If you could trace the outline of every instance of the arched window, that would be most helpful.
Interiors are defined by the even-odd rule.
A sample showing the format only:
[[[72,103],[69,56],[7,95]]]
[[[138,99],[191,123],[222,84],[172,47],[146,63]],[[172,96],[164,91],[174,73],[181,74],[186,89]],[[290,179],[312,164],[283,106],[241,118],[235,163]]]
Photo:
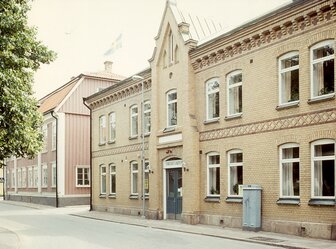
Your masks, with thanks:
[[[209,80],[206,82],[206,120],[211,120],[219,118],[219,110],[220,112],[219,104],[219,82],[218,78],[214,78]]]
[[[327,40],[314,45],[311,49],[311,98],[315,98],[324,95],[331,95],[335,93],[334,88],[335,84],[334,75],[334,63],[335,55],[334,51],[335,47],[335,40]]]
[[[138,106],[136,105],[134,105],[130,107],[130,136],[132,137],[136,137],[138,134]]]
[[[131,195],[138,195],[138,163],[137,161],[133,161],[130,163],[131,169]]]
[[[105,195],[106,193],[106,166],[103,164],[101,164],[100,167],[100,195]]]
[[[116,139],[116,116],[115,112],[111,112],[109,115],[109,142],[114,142]]]
[[[299,197],[300,193],[300,154],[299,145],[294,143],[283,144],[279,149],[280,161],[280,197]]]
[[[323,139],[313,142],[311,145],[311,153],[312,173],[313,171],[312,178],[312,197],[323,198],[330,198],[334,199],[335,197],[335,140],[329,139]]]
[[[243,82],[242,77],[242,73],[241,69],[236,71],[232,72],[227,76],[227,100],[228,116],[236,115],[242,113],[242,88]]]
[[[298,51],[294,51],[296,52],[291,52],[284,55],[279,58],[279,103],[280,105],[299,100],[299,55]]]
[[[116,195],[116,165],[113,163],[112,162],[109,166],[110,170],[110,195]]]
[[[240,150],[232,150],[228,152],[228,195],[231,196],[242,196],[243,173],[243,152]]]
[[[144,102],[144,125],[143,123],[144,127],[144,131],[145,135],[150,133],[151,131],[151,102],[148,100]]]
[[[106,119],[105,115],[99,117],[99,144],[105,144],[106,142],[106,137],[105,133],[106,125]]]
[[[175,90],[171,90],[166,94],[167,104],[167,127],[177,126],[177,91]]]
[[[212,153],[207,154],[207,195],[210,196],[220,196],[220,157],[219,153],[215,152],[210,152]]]

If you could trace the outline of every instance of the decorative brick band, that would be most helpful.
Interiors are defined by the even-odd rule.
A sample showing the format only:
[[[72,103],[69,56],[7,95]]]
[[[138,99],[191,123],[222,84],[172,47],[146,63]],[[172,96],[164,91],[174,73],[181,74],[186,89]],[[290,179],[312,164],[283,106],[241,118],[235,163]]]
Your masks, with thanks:
[[[303,9],[299,9],[300,12],[290,17],[279,21],[271,26],[267,29],[255,31],[255,28],[251,29],[250,34],[242,36],[238,34],[233,34],[228,37],[221,40],[222,44],[218,44],[209,45],[214,47],[210,52],[208,47],[207,49],[207,54],[203,53],[203,49],[197,49],[191,52],[190,55],[192,59],[192,65],[195,71],[199,71],[214,64],[222,62],[231,58],[242,54],[279,40],[281,40],[293,35],[304,32],[309,29],[316,29],[316,26],[322,25],[325,23],[334,21],[336,18],[336,3],[332,0],[328,0],[316,5],[314,8]],[[230,38],[236,35],[235,39]],[[245,35],[248,32],[244,32]]]
[[[230,127],[226,128],[203,132],[200,133],[200,141],[204,141],[240,136],[261,133],[281,130],[294,128],[306,126],[309,126],[327,123],[336,122],[336,109],[330,109],[319,112],[307,113],[300,115],[291,116],[284,118],[268,120],[260,122],[237,126]]]
[[[142,145],[141,143],[136,143],[138,144],[135,144],[124,146],[108,149],[105,150],[95,151],[92,153],[92,157],[94,158],[106,156],[119,154],[133,152],[137,151],[141,151]],[[144,150],[148,150],[148,142],[147,143],[146,141]]]

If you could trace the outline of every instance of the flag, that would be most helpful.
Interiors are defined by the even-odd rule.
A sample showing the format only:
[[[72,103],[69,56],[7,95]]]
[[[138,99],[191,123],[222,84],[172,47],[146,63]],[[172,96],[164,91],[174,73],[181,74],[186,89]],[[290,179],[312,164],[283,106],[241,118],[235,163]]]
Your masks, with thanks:
[[[114,53],[119,49],[122,48],[122,33],[120,33],[118,37],[113,41],[110,47],[104,54],[104,56],[108,56],[113,54]]]

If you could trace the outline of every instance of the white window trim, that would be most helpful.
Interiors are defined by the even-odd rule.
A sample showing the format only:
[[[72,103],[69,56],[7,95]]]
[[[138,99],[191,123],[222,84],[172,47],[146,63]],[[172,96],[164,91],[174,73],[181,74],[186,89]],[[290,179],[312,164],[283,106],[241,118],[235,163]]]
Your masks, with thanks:
[[[52,139],[51,146],[52,146],[51,150],[54,151],[55,151],[57,146],[56,147],[57,140],[57,136],[56,125],[56,121],[52,122]]]
[[[56,172],[56,161],[52,161],[54,162],[51,162],[51,170],[52,168],[51,177],[52,175],[51,183],[51,187],[56,187],[56,180],[54,183],[54,168],[55,170],[55,174]],[[56,177],[57,179],[57,176]]]
[[[334,53],[333,55],[328,56],[314,60],[313,59],[313,51],[318,48],[322,47],[326,45],[333,45],[334,49],[334,52],[336,48],[335,41],[336,40],[330,39],[318,43],[311,47],[310,50],[310,95],[311,99],[315,100],[329,98],[327,97],[334,96],[335,94],[335,92],[318,96],[314,96],[313,90],[314,88],[314,84],[313,80],[314,78],[313,69],[313,65],[317,63],[332,59],[334,59],[334,63],[335,61],[335,51]]]
[[[130,163],[131,169],[131,195],[136,195],[140,194],[138,192],[134,193],[133,190],[133,174],[136,173],[138,175],[137,180],[137,190],[138,190],[139,174],[139,165],[137,161],[133,161]],[[136,164],[137,164],[138,167],[137,170],[133,170],[133,165]]]
[[[178,115],[176,112],[176,125],[170,125],[169,122],[169,105],[172,104],[176,103],[177,106],[177,90],[175,89],[173,89],[169,91],[166,94],[166,120],[167,128],[176,127],[177,125],[177,119],[178,121],[177,116]],[[168,96],[171,94],[173,94],[176,93],[176,99],[174,100],[169,101],[168,98],[169,100]]]
[[[130,137],[137,137],[139,132],[139,127],[138,123],[139,125],[138,114],[139,112],[138,105],[135,104],[130,107]],[[133,123],[132,121],[134,117],[136,117],[136,121],[138,129],[136,134],[133,134]],[[134,109],[137,108],[137,112],[135,113],[133,113],[133,109]]]
[[[114,163],[110,163],[109,165],[110,181],[110,185],[109,183],[110,187],[110,194],[112,195],[116,195],[116,192],[112,192],[112,175],[114,175],[115,177],[115,185],[116,187],[116,164]],[[113,165],[115,167],[115,171],[112,171],[111,169]]]
[[[42,184],[42,188],[47,188],[48,186],[49,179],[47,178],[49,178],[48,175],[49,171],[48,173],[48,168],[47,164],[43,164],[42,167],[42,182],[41,180]],[[44,169],[47,169],[47,177],[46,175],[47,179],[47,183],[45,185],[44,179],[45,175],[44,174]]]
[[[278,58],[278,68],[279,86],[278,84],[279,90],[279,106],[288,106],[298,104],[300,99],[295,101],[286,102],[282,102],[282,77],[281,77],[283,73],[290,72],[290,71],[299,70],[300,60],[300,56],[299,59],[299,63],[298,65],[283,69],[281,67],[281,61],[295,56],[298,55],[299,55],[299,51],[293,51],[285,54]]]
[[[229,117],[233,117],[238,116],[242,114],[242,112],[232,113],[230,113],[230,101],[233,101],[230,99],[230,95],[229,93],[231,88],[233,88],[238,87],[243,85],[243,80],[240,82],[230,85],[229,79],[230,77],[235,75],[242,74],[242,70],[235,70],[228,74],[226,78],[227,84],[227,94],[226,92],[227,98],[227,116]],[[243,99],[242,102],[243,104]],[[243,89],[242,90],[243,92]],[[243,93],[242,94],[243,96]]]
[[[90,175],[90,166],[88,165],[76,165],[76,180],[75,178],[76,182],[76,187],[79,188],[90,187],[90,180],[91,182]],[[84,181],[84,170],[83,173],[83,185],[78,185],[78,170],[79,168],[84,169],[88,169],[88,176],[89,184],[86,184],[85,186]]]
[[[105,115],[101,115],[100,117],[99,115],[99,144],[105,144],[106,142],[105,130],[106,128],[106,117]]]
[[[231,195],[230,190],[231,181],[230,172],[231,167],[241,166],[243,170],[242,173],[244,172],[244,155],[242,150],[238,149],[234,149],[227,152],[228,172],[228,197],[242,197],[242,192],[240,196],[239,193],[236,195]],[[230,155],[232,154],[236,154],[238,153],[242,153],[243,155],[243,161],[238,163],[231,163],[230,160]],[[244,179],[243,177],[243,183],[241,184],[244,184]]]
[[[220,94],[220,87],[219,78],[215,77],[217,78],[214,78],[207,80],[205,85],[206,89],[206,119],[207,121],[218,120],[220,117],[220,113],[218,115],[218,117],[212,118],[209,117],[209,95],[212,94],[216,94],[216,93]],[[219,86],[216,90],[209,91],[208,89],[208,85],[214,82],[217,81]],[[220,105],[219,107],[219,112],[220,112]]]
[[[295,143],[288,143],[281,145],[279,148],[279,161],[280,179],[280,198],[296,199],[300,198],[300,194],[299,196],[284,196],[282,193],[283,187],[283,183],[282,164],[285,163],[293,163],[298,162],[299,164],[299,172],[300,170],[300,156],[299,158],[287,159],[282,159],[283,155],[283,149],[291,148],[295,148],[298,147],[300,152],[300,148],[299,144]],[[301,176],[300,174],[299,178]]]
[[[143,113],[144,111],[144,116],[145,118],[145,114],[150,113],[149,117],[150,116],[151,118],[151,104],[150,100],[146,100],[145,102],[144,100],[144,108]],[[145,131],[144,135],[149,135],[151,132],[151,128],[149,132],[147,132]],[[145,107],[146,104],[149,104],[150,108],[146,110]],[[147,123],[143,122],[145,123],[141,125],[147,125]],[[150,129],[151,127],[151,123],[149,123]]]
[[[109,112],[109,142],[115,142],[116,140],[116,113],[115,112],[111,112],[110,114]],[[114,129],[114,130],[115,136],[113,140],[111,137],[112,131],[111,133],[112,128]],[[112,119],[112,116],[114,116],[114,122],[113,121],[112,123]],[[113,123],[114,123],[114,127],[115,126],[114,128],[112,126]]]
[[[100,195],[106,195],[106,175],[107,171],[106,170],[106,166],[105,164],[101,164],[99,167],[100,173]],[[102,178],[105,174],[105,192],[101,191],[103,190],[103,183]],[[105,168],[105,173],[102,173],[102,168]]]
[[[220,194],[211,194],[210,188],[209,184],[210,186],[210,176],[209,172],[211,168],[219,168],[220,170],[220,163],[218,164],[212,164],[210,167],[209,162],[209,158],[210,156],[214,156],[218,155],[220,158],[220,154],[217,152],[211,152],[207,154],[207,196],[216,197],[220,197]],[[220,185],[219,188],[220,190]]]
[[[315,196],[314,193],[314,180],[315,176],[314,171],[314,161],[317,160],[334,160],[334,168],[335,178],[333,179],[336,179],[336,155],[335,157],[336,151],[336,144],[335,140],[331,139],[321,139],[311,143],[311,198],[314,199],[335,199],[335,195],[333,196]],[[314,149],[316,145],[322,145],[324,144],[334,144],[335,146],[334,156],[330,156],[316,157],[314,155]],[[334,192],[336,195],[336,183],[334,183],[335,192]]]

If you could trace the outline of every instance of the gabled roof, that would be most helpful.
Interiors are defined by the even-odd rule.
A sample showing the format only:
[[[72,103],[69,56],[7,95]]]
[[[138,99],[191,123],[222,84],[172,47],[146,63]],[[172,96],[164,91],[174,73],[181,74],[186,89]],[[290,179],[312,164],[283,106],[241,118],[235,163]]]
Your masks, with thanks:
[[[116,74],[113,73],[108,71],[101,71],[99,72],[92,72],[84,73],[85,76],[89,76],[103,78],[119,80],[122,80],[126,78],[126,77]]]
[[[45,113],[54,109],[58,106],[69,93],[75,86],[79,79],[79,77],[76,77],[69,82],[52,92],[41,99],[39,101],[40,106],[38,109],[41,113]]]

